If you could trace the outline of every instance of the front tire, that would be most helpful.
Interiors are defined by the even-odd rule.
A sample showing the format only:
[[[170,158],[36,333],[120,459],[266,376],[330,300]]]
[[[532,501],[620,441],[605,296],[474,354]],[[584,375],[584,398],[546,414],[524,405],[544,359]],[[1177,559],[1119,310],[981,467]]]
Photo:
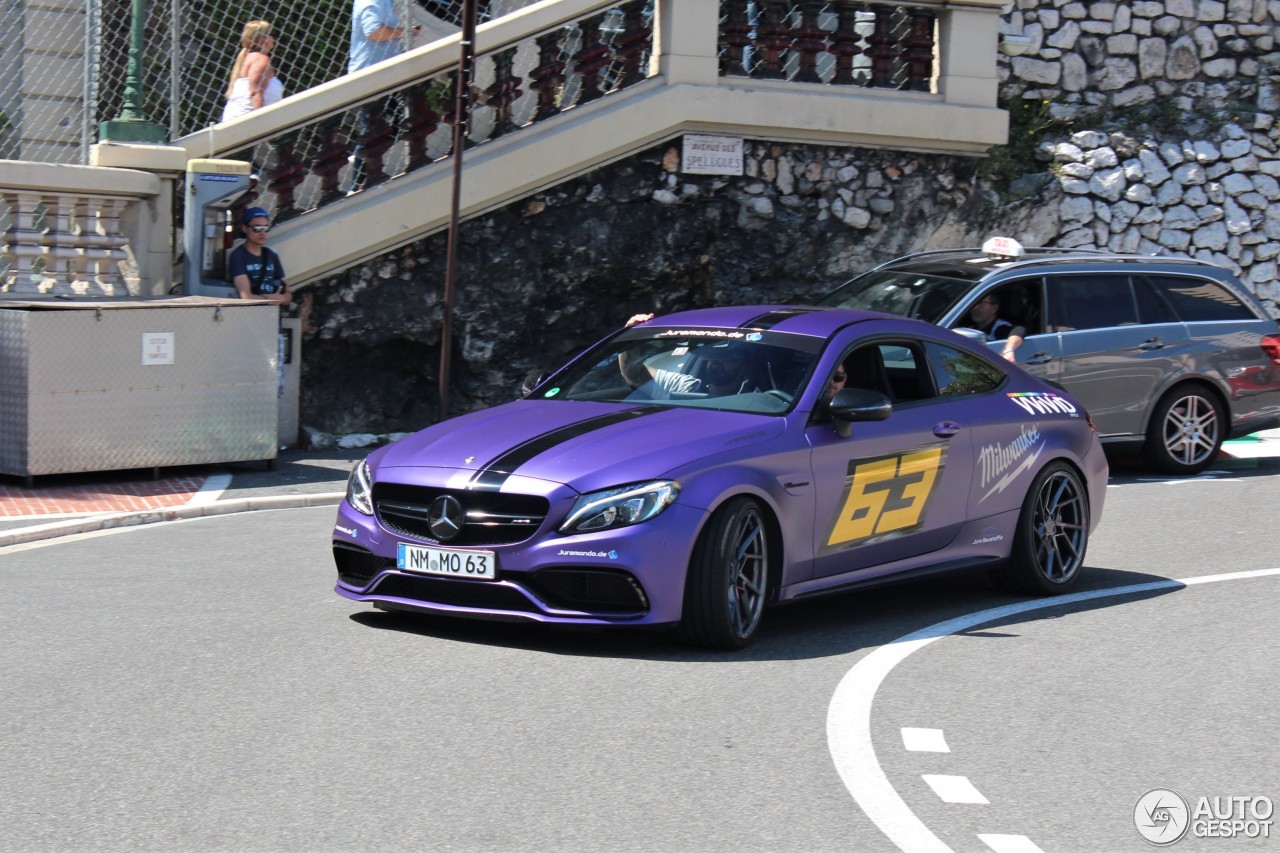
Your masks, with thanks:
[[[1210,466],[1216,459],[1224,437],[1226,422],[1222,407],[1211,392],[1201,385],[1191,384],[1176,388],[1164,397],[1153,412],[1143,451],[1144,458],[1150,467],[1163,472],[1184,475],[1196,474]]]
[[[1040,471],[1024,499],[1009,561],[991,574],[998,585],[1010,591],[1043,595],[1064,594],[1077,584],[1083,566],[1089,532],[1089,511],[1087,491],[1081,478],[1074,468],[1062,462],[1053,462]]]
[[[759,627],[769,586],[770,561],[767,525],[759,504],[747,497],[735,497],[718,509],[700,536],[690,565],[686,585],[682,620],[677,630],[681,640],[691,644],[725,650],[739,650],[750,643]]]

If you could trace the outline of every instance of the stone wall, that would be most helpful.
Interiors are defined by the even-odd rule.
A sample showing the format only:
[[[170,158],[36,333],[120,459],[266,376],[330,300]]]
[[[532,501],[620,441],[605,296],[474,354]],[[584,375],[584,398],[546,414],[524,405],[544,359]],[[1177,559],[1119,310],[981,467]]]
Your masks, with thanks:
[[[642,311],[670,311],[713,304],[810,302],[871,265],[920,248],[976,243],[995,226],[995,216],[1017,221],[1016,214],[995,204],[995,195],[976,190],[977,159],[858,149],[747,143],[745,176],[729,177],[678,174],[678,139],[463,224],[457,261],[451,413],[512,399],[528,370],[551,366],[620,327],[631,314]],[[313,286],[305,340],[302,423],[327,433],[386,432],[415,428],[435,420],[446,239],[439,234]],[[1013,207],[1033,212],[1031,202]]]
[[[619,327],[631,313],[729,303],[810,302],[874,263],[921,249],[978,244],[993,233],[1012,235],[1024,243],[1194,255],[1231,267],[1266,300],[1280,298],[1275,280],[1280,244],[1280,134],[1272,117],[1275,46],[1280,0],[1092,2],[1019,0],[1004,20],[1004,31],[1031,37],[1024,55],[1000,58],[1005,103],[1041,106],[1049,120],[1027,127],[1014,122],[1012,151],[1030,150],[1016,181],[985,182],[980,160],[892,151],[748,142],[743,177],[680,175],[676,139],[463,225],[458,261],[450,415],[510,400],[528,370],[553,365]],[[436,419],[445,237],[437,235],[314,285],[304,348],[302,424],[325,433],[385,433],[418,428]]]
[[[1139,0],[1131,3],[1019,0],[1004,20],[1003,31],[1028,37],[1026,53],[1002,61],[1002,87],[1006,102],[1016,109],[1030,101],[1047,103],[1047,116],[1071,133],[1046,134],[1036,153],[1055,180],[1058,192],[1051,205],[1059,220],[1057,229],[1044,222],[1034,236],[1047,245],[1103,248],[1125,252],[1185,254],[1216,262],[1241,275],[1263,299],[1278,299],[1276,258],[1280,253],[1280,157],[1274,112],[1280,112],[1277,89],[1279,3],[1266,0]]]
[[[1004,84],[1017,88],[1024,97],[1052,100],[1061,110],[1086,115],[1100,107],[1104,112],[1141,107],[1162,99],[1181,113],[1255,105],[1261,92],[1264,112],[1273,108],[1273,80],[1280,54],[1275,53],[1280,4],[1271,0],[1139,0],[1132,2],[1082,2],[1078,0],[1016,0],[1001,29],[1031,38],[1026,53],[1012,58],[1005,68]]]

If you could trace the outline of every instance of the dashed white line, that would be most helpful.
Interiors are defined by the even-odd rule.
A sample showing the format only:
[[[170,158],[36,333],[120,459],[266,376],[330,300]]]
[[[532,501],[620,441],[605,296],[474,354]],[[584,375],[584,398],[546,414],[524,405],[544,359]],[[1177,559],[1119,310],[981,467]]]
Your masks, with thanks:
[[[950,749],[945,740],[943,730],[934,728],[917,728],[903,727],[901,730],[904,747],[907,751],[918,752],[949,753]]]
[[[875,693],[893,668],[917,650],[942,637],[980,625],[1031,611],[1092,600],[1222,581],[1280,575],[1280,567],[1139,584],[1026,601],[960,616],[903,636],[872,651],[847,672],[838,685],[829,704],[827,723],[828,747],[838,773],[856,803],[876,826],[900,849],[909,853],[951,853],[949,848],[916,816],[887,778],[879,762],[871,737],[871,711]]]
[[[1005,834],[979,834],[978,838],[996,853],[1044,853],[1044,851],[1026,836]]]
[[[955,804],[989,804],[989,800],[984,797],[967,777],[954,775],[924,774],[922,778],[944,802]]]

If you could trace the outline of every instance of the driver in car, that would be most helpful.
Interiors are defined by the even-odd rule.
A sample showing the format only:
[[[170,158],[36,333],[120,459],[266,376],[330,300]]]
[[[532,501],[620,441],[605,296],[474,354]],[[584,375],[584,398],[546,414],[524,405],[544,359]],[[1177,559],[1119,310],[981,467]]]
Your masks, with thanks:
[[[758,390],[758,384],[750,374],[751,358],[741,343],[705,345],[696,351],[697,360],[702,364],[702,378],[683,373],[650,366],[642,362],[632,363],[625,352],[618,355],[620,368],[626,383],[637,390],[652,382],[647,389],[650,399],[668,399],[673,392],[699,393],[714,397],[745,393]]]
[[[1002,356],[1006,361],[1016,362],[1016,351],[1023,341],[1027,333],[1026,329],[1000,317],[1001,302],[998,294],[990,291],[971,307],[969,317],[975,328],[983,333],[987,341],[1003,340]]]

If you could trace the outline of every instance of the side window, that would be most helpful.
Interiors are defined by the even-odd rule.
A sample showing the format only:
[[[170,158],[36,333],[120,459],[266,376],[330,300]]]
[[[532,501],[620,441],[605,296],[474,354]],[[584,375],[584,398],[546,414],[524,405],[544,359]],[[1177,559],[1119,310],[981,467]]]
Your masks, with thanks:
[[[1049,278],[1053,308],[1051,321],[1056,331],[1068,331],[1138,324],[1139,318],[1129,277],[1125,275],[1063,275]]]
[[[999,369],[979,357],[932,342],[926,342],[925,347],[929,366],[940,397],[951,397],[987,393],[999,386],[1005,376]]]
[[[1151,282],[1172,304],[1179,317],[1185,322],[1232,320],[1250,320],[1257,319],[1253,311],[1223,286],[1206,279],[1178,276],[1150,276]]]
[[[1042,308],[1043,294],[1042,280],[1038,278],[1030,278],[1015,281],[1000,286],[994,291],[1000,301],[999,317],[1015,325],[1025,327],[1028,336],[1043,333],[1043,312]]]
[[[1177,322],[1177,318],[1173,311],[1149,278],[1139,276],[1133,279],[1134,291],[1141,321],[1148,324]]]
[[[907,342],[880,342],[858,346],[844,356],[842,363],[847,379],[843,387],[872,390],[883,394],[896,404],[932,398],[934,394],[922,353],[918,346]]]

